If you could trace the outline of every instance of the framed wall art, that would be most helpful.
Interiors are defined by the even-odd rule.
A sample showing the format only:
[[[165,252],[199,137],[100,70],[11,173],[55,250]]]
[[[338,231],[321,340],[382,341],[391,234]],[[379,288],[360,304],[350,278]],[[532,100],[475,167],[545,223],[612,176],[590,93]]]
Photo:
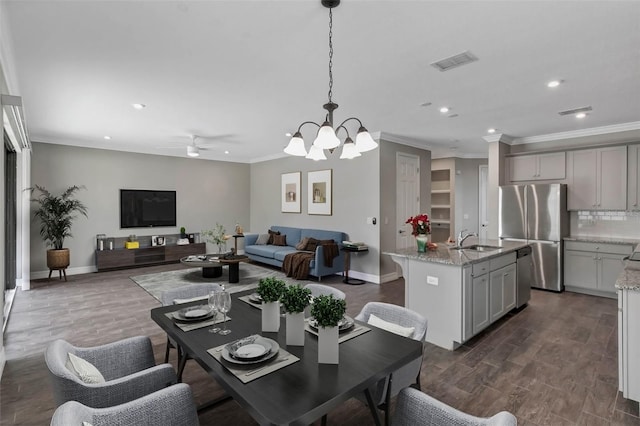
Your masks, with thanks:
[[[308,215],[332,215],[332,169],[308,172]]]
[[[301,213],[301,172],[292,172],[290,173],[285,173],[281,175],[281,211],[287,213]]]

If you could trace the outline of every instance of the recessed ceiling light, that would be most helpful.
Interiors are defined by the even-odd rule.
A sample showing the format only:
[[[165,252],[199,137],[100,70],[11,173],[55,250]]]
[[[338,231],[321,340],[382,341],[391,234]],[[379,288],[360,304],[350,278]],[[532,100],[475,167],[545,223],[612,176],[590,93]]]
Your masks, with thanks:
[[[582,112],[580,113],[578,113],[574,116],[578,119],[582,119],[586,117],[586,113]]]
[[[104,138],[106,140],[111,140],[111,137],[107,135],[105,135]]]
[[[442,113],[446,113],[449,112],[450,108],[445,106],[443,107],[441,107],[439,111]]]
[[[562,80],[552,80],[547,83],[547,87],[552,88],[558,87],[562,82]]]
[[[229,151],[227,150],[224,151],[225,154],[229,154]]]
[[[495,133],[497,129],[493,128],[490,128],[487,130],[489,134],[493,134]]]
[[[286,133],[285,134],[286,137],[291,137],[292,135],[292,133],[288,132]]]
[[[131,105],[134,109],[141,110],[145,108],[147,106],[144,104],[139,103],[135,103]]]

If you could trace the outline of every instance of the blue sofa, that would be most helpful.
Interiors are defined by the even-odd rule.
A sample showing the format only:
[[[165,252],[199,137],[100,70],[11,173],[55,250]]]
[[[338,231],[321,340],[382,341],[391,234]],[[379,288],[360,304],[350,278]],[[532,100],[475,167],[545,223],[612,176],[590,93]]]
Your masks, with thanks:
[[[286,246],[266,245],[255,245],[259,234],[245,234],[245,254],[252,260],[268,264],[275,266],[282,267],[285,256],[290,253],[298,251],[295,247],[303,238],[308,237],[320,240],[334,240],[340,249],[342,247],[342,241],[347,240],[346,235],[342,232],[334,231],[277,226],[272,226],[271,230],[286,236]],[[309,274],[316,277],[321,280],[322,276],[330,275],[343,272],[344,264],[344,252],[340,250],[338,256],[334,258],[332,267],[325,266],[324,257],[324,247],[318,246],[315,253],[315,258],[310,261]]]

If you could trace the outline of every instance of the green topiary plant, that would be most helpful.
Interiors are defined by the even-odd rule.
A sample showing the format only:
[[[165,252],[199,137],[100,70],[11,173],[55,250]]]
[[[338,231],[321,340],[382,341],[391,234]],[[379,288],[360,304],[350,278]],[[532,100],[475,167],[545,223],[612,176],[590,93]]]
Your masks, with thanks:
[[[316,321],[319,327],[334,327],[338,326],[339,322],[343,317],[346,311],[346,302],[342,299],[337,299],[332,295],[321,295],[314,298],[311,310],[311,314]]]
[[[283,290],[280,300],[286,313],[299,313],[304,312],[305,308],[310,305],[311,297],[311,291],[298,285],[290,285]]]
[[[286,283],[282,280],[278,279],[274,277],[267,277],[259,280],[259,286],[258,284],[257,292],[265,303],[273,302],[277,302],[280,298],[283,292],[286,287]]]

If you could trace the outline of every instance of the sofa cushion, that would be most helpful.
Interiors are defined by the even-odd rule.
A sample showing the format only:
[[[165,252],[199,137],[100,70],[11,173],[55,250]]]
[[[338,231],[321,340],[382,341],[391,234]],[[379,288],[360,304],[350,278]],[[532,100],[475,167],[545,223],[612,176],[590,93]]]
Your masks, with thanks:
[[[256,245],[266,245],[268,242],[271,236],[271,235],[267,233],[268,234],[260,234],[257,238],[255,242]]]
[[[268,230],[268,233],[269,237],[267,243],[268,245],[273,244],[273,237],[274,235],[278,235],[281,233],[278,231]]]
[[[245,247],[245,252],[253,255],[260,256],[273,259],[274,255],[277,251],[282,249],[283,247],[271,245],[251,245]]]
[[[286,235],[287,245],[291,247],[295,247],[297,243],[301,240],[301,229],[297,228],[281,226],[271,226],[271,230],[275,231],[279,231],[281,235]]]
[[[273,235],[273,245],[278,246],[287,246],[287,235],[285,234],[283,235]]]
[[[297,250],[294,248],[288,246],[284,246],[282,247],[278,247],[279,250],[274,253],[274,259],[281,261],[283,261],[287,254],[291,253],[295,253]]]

